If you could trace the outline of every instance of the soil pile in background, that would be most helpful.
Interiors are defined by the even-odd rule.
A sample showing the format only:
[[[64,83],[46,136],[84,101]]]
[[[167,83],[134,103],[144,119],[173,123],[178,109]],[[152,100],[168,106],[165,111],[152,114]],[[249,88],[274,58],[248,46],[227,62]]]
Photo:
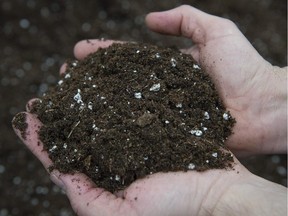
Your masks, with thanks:
[[[65,173],[82,172],[88,175],[99,186],[111,191],[122,189],[135,180],[150,174],[157,172],[197,170],[201,171],[209,169],[230,167],[233,159],[224,146],[224,142],[231,133],[231,129],[235,121],[225,109],[209,77],[189,55],[182,54],[177,50],[144,44],[129,43],[123,45],[115,44],[106,49],[102,49],[83,60],[71,62],[56,87],[52,88],[41,98],[41,102],[35,103],[33,112],[37,114],[43,125],[39,133],[45,149],[54,163],[53,168]]]

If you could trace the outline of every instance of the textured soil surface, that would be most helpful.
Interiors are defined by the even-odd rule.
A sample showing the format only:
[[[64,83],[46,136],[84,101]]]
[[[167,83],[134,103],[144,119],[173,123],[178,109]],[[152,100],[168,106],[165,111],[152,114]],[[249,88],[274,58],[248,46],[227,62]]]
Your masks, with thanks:
[[[234,21],[252,44],[264,58],[274,65],[286,66],[287,31],[287,1],[255,0],[229,1],[193,0],[150,1],[114,0],[97,1],[91,0],[84,1],[60,0],[0,0],[0,7],[0,60],[0,135],[0,216],[13,215],[70,216],[74,214],[66,197],[60,189],[51,182],[48,175],[40,163],[24,145],[16,138],[11,126],[12,117],[17,113],[25,109],[25,104],[30,99],[42,95],[50,84],[56,84],[59,79],[58,70],[62,63],[68,58],[72,59],[73,47],[78,40],[93,38],[105,38],[130,41],[142,41],[165,46],[176,45],[181,48],[190,46],[191,42],[175,37],[162,36],[148,31],[144,24],[144,17],[147,12],[170,9],[184,3],[192,5],[209,13],[225,17]],[[287,186],[287,162],[286,155],[273,155],[269,156],[260,156],[240,159],[242,163],[252,172],[265,178],[283,185]]]
[[[101,49],[80,62],[76,61],[72,62],[59,82],[57,86],[47,92],[44,97],[33,104],[32,112],[38,115],[43,125],[39,132],[41,140],[44,144],[44,148],[54,163],[53,167],[65,173],[83,172],[93,179],[97,186],[113,191],[123,189],[137,179],[156,172],[181,171],[193,170],[202,171],[214,168],[223,168],[232,167],[233,157],[228,151],[224,151],[224,142],[231,133],[232,127],[235,121],[225,109],[222,104],[214,86],[209,77],[196,63],[190,55],[183,54],[177,50],[145,44],[129,43],[131,44],[115,44],[106,49]],[[19,128],[23,127],[21,122]]]

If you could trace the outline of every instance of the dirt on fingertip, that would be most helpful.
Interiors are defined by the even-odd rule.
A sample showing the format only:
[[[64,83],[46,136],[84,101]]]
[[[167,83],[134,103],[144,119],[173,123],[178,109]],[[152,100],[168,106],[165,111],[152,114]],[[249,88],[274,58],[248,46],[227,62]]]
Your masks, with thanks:
[[[15,129],[19,131],[22,138],[22,139],[26,140],[26,132],[28,125],[26,121],[26,114],[22,112],[22,113],[17,114],[13,119],[12,122],[12,124],[14,128]]]

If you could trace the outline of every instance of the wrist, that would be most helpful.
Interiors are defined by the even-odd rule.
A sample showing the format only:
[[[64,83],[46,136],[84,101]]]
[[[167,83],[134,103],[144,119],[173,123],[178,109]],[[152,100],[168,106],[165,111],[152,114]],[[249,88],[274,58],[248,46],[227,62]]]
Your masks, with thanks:
[[[287,215],[287,189],[284,187],[268,181],[252,174],[250,176],[242,180],[231,186],[221,198],[216,207],[212,215],[220,216],[227,215],[231,216],[242,215],[263,215],[276,216]]]

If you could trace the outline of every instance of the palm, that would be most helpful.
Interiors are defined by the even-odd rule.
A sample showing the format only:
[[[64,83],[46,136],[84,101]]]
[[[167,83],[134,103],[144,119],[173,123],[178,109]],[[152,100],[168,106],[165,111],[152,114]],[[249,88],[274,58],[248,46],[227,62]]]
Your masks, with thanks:
[[[216,171],[211,171],[203,173],[190,172],[186,173],[177,173],[157,174],[152,176],[148,179],[139,180],[127,188],[124,193],[125,197],[125,200],[118,198],[119,204],[112,212],[118,215],[177,215],[198,214],[201,208],[210,211],[214,208],[218,200],[232,183],[235,183],[235,179],[240,177],[233,171],[224,173],[218,170]],[[206,199],[207,203],[203,202],[206,197],[210,197],[211,199]],[[223,174],[229,176],[225,181]],[[95,209],[91,209],[91,216],[93,212]],[[207,204],[209,200],[209,206]]]
[[[133,212],[136,214],[141,212],[141,215],[187,215],[187,213],[201,215],[200,210],[203,209],[210,212],[216,206],[217,201],[230,186],[236,182],[239,177],[235,171],[225,171],[216,170],[200,173],[191,171],[186,173],[181,172],[175,173],[159,173],[138,181],[127,188],[124,192],[125,197],[123,215],[128,215],[124,211]],[[244,170],[239,165],[237,168]]]
[[[261,107],[260,94],[259,90],[263,84],[259,82],[257,84],[256,80],[262,80],[257,76],[262,76],[263,81],[263,71],[267,70],[270,66],[254,49],[242,34],[239,33],[235,26],[231,24],[231,33],[224,36],[217,36],[213,37],[213,31],[205,44],[198,44],[196,49],[191,52],[192,55],[197,57],[200,64],[213,78],[216,84],[218,90],[227,108],[237,120],[236,125],[234,129],[235,133],[230,138],[227,144],[228,144],[231,150],[238,154],[245,154],[248,152],[254,152],[251,148],[253,146],[256,152],[261,147],[253,144],[258,143],[258,139],[255,136],[255,130],[261,130],[261,128],[256,128],[253,123],[258,121],[254,117],[253,112]],[[219,35],[217,28],[215,35]],[[225,30],[229,33],[229,28]],[[256,100],[258,104],[254,104]],[[250,127],[250,131],[246,129]]]

